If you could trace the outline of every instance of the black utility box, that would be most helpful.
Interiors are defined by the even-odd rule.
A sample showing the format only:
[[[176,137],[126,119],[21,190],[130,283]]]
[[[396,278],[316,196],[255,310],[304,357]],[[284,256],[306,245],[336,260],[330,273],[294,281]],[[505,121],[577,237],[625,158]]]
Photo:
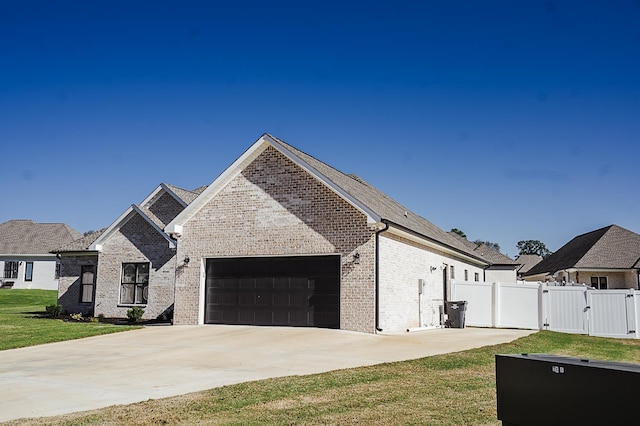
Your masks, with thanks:
[[[543,354],[520,354],[518,355],[496,355],[497,416],[503,425],[610,425],[633,424],[640,390],[640,365],[633,364],[584,359]]]

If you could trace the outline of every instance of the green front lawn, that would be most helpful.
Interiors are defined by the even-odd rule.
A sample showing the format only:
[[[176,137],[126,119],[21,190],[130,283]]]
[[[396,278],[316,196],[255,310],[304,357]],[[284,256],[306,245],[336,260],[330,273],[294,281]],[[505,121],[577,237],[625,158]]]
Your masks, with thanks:
[[[96,322],[74,321],[64,321],[60,319],[46,318],[46,306],[56,304],[57,300],[57,290],[28,290],[12,289],[10,290],[0,290],[0,350],[10,349],[47,343],[74,339],[128,330],[139,327],[116,325]]]

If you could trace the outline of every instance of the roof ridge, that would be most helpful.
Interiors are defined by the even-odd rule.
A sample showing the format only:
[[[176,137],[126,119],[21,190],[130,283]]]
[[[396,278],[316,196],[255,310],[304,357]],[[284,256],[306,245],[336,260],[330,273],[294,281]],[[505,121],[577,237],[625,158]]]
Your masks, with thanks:
[[[329,181],[381,218],[400,227],[405,228],[463,254],[477,259],[483,262],[488,262],[485,258],[464,245],[451,236],[445,231],[425,218],[405,206],[376,187],[360,181],[332,166],[274,136],[266,133],[267,136],[297,156]],[[359,193],[359,189],[355,187],[350,188],[344,186],[349,182],[356,182],[368,191],[374,191],[370,194]],[[318,169],[314,164],[310,164],[305,157],[328,169],[324,171]],[[349,179],[341,183],[326,173],[336,173],[339,179]],[[372,199],[378,197],[378,202],[372,205]]]

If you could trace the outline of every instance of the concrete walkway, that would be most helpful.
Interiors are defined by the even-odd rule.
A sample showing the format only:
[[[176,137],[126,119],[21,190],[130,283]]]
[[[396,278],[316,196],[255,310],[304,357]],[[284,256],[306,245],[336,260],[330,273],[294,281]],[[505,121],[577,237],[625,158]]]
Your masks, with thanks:
[[[337,330],[307,328],[231,326],[153,326],[133,331],[0,352],[0,421],[31,417],[43,417],[184,394],[225,385],[274,377],[309,374],[423,357],[507,342],[532,333],[527,330],[466,328],[462,329],[440,329],[400,334],[376,335]]]

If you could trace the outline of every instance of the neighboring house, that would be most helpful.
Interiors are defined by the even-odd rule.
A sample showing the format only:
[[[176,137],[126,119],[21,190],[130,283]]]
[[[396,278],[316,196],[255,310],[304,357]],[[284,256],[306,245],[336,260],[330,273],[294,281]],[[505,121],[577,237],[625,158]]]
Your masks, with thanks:
[[[173,308],[175,273],[175,241],[163,231],[164,226],[190,203],[203,188],[191,192],[171,185],[161,184],[138,205],[132,205],[109,227],[54,250],[61,262],[58,302],[66,313],[82,313],[86,315],[103,315],[107,317],[122,318],[126,316],[126,311],[137,305],[146,310],[143,318],[150,319],[164,316],[169,317]]]
[[[612,225],[578,236],[573,239],[529,270],[523,277],[528,281],[538,281],[552,280],[560,282],[568,282],[583,283],[599,289],[615,289],[640,288],[640,235],[616,225]]]
[[[517,278],[516,271],[518,266],[517,262],[507,256],[492,248],[485,243],[478,243],[470,241],[466,238],[454,232],[448,233],[459,240],[473,252],[483,259],[488,262],[488,266],[486,267],[482,276],[470,276],[467,269],[464,271],[464,275],[459,277],[455,276],[458,281],[475,281],[492,282],[515,283]]]
[[[516,256],[516,261],[519,265],[517,272],[516,270],[518,279],[522,279],[523,275],[526,275],[531,268],[539,263],[543,259],[541,256],[533,254],[527,254],[523,255]]]
[[[11,220],[0,224],[0,272],[0,288],[29,289],[58,289],[59,262],[55,255],[49,252],[56,247],[82,237],[79,232],[62,223],[37,223],[31,220]]]
[[[515,282],[515,265],[502,259],[494,264],[479,250],[474,250],[420,216],[412,212],[355,175],[347,175],[265,133],[205,189],[188,193],[163,184],[138,206],[132,206],[108,228],[60,250],[62,265],[59,301],[66,311],[82,311],[97,315],[123,317],[132,305],[145,308],[145,318],[153,318],[173,309],[173,324],[239,324],[307,326],[336,328],[373,333],[377,331],[404,331],[410,328],[442,325],[445,301],[451,298],[451,279],[466,271],[473,278],[509,269]]]

